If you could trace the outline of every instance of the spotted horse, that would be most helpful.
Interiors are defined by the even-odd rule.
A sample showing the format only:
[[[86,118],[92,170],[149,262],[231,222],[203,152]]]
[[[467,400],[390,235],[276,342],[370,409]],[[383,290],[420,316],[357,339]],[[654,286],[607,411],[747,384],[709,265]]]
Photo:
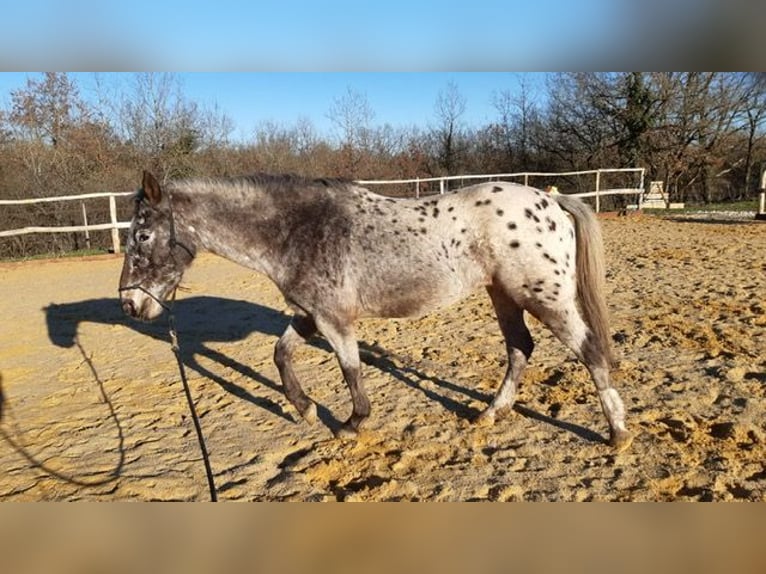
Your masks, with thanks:
[[[612,356],[604,291],[604,257],[599,223],[590,209],[580,200],[562,195],[550,195],[530,187],[501,182],[474,185],[446,195],[416,199],[397,199],[381,196],[349,181],[263,175],[218,179],[172,180],[162,187],[151,173],[145,171],[129,232],[119,290],[124,313],[141,320],[158,318],[199,249],[205,249],[266,275],[278,287],[295,315],[276,344],[274,355],[287,399],[308,422],[316,421],[316,405],[304,392],[292,366],[295,348],[319,331],[334,350],[352,399],[352,414],[335,434],[352,439],[370,414],[370,403],[362,383],[355,321],[365,317],[403,318],[421,315],[458,301],[482,286],[487,289],[505,340],[508,357],[507,370],[493,400],[478,418],[491,423],[510,412],[522,374],[535,346],[525,323],[525,311],[540,320],[585,364],[594,382],[609,426],[610,444],[621,451],[631,443],[623,403],[609,379]]]

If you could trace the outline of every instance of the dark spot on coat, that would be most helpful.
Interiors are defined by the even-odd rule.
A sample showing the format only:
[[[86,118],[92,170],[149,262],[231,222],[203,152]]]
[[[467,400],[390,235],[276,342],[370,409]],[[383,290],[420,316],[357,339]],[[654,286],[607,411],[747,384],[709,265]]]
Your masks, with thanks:
[[[541,293],[544,289],[543,288],[539,286],[534,286],[532,290],[537,293]]]
[[[503,191],[503,188],[499,186],[494,186],[492,189],[492,193],[497,193]]]
[[[548,200],[545,198],[543,198],[540,203],[541,203],[542,208],[547,208],[549,204]]]
[[[447,211],[450,212],[452,212],[454,210],[454,206],[449,206],[451,207],[448,207]]]
[[[496,213],[498,216],[502,216],[504,213],[505,212],[501,209],[497,209],[496,212]]]
[[[460,233],[466,233],[467,229],[466,228],[462,228],[460,231]]]
[[[507,225],[508,229],[513,230],[517,229],[517,224],[514,222],[508,222]]]
[[[526,208],[524,214],[525,212],[525,216],[529,219],[534,219],[535,223],[539,223],[540,219],[536,216],[530,208]]]
[[[520,245],[519,241],[515,240],[514,240],[509,243],[511,248],[518,248]]]
[[[433,210],[432,216],[435,218],[437,218],[439,215],[440,211],[436,206]]]
[[[420,228],[420,233],[424,235],[427,234],[427,229],[425,227],[421,227],[423,228]]]

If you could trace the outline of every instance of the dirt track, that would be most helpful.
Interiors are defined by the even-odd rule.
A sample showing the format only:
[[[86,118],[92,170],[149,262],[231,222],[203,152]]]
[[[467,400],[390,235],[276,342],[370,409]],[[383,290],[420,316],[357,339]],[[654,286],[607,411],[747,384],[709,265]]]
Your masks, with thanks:
[[[675,222],[645,217],[603,219],[608,258],[608,294],[616,351],[622,363],[612,375],[629,411],[628,424],[637,436],[631,449],[616,455],[602,442],[607,427],[586,370],[538,324],[531,325],[537,346],[513,415],[488,429],[469,423],[491,396],[504,370],[504,348],[488,300],[481,292],[460,304],[416,321],[365,321],[359,326],[366,384],[374,412],[359,442],[340,442],[329,431],[350,413],[350,401],[334,359],[321,339],[299,351],[296,362],[306,390],[320,404],[320,422],[312,427],[300,421],[281,393],[278,374],[271,360],[274,341],[287,322],[281,296],[265,279],[218,258],[204,254],[189,272],[177,306],[178,330],[222,500],[765,500],[766,492],[766,225]],[[0,500],[206,500],[204,469],[163,323],[146,325],[125,321],[116,302],[116,286],[122,259],[104,258],[0,265],[0,371],[5,399],[0,432]]]

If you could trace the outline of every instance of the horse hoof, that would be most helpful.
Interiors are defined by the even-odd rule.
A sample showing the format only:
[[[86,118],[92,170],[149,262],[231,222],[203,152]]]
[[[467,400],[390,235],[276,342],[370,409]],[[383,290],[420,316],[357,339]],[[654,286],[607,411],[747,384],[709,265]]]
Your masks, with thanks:
[[[610,439],[609,444],[617,453],[622,452],[628,448],[632,443],[633,439],[633,435],[626,430],[612,430],[610,433]]]
[[[335,433],[335,437],[339,439],[349,441],[358,439],[358,431],[349,425],[344,423]]]
[[[310,425],[313,425],[317,420],[317,409],[315,404],[312,401],[307,408],[301,413],[302,418]]]
[[[474,424],[478,426],[490,426],[494,425],[496,418],[495,410],[491,407],[488,407],[479,414],[474,420]]]

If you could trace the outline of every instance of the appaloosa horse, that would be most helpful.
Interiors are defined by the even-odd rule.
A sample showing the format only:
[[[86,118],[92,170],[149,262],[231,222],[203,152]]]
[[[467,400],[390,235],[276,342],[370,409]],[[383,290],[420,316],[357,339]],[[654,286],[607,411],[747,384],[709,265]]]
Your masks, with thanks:
[[[316,420],[316,407],[296,378],[292,359],[295,347],[319,331],[335,351],[353,402],[352,414],[337,435],[352,438],[371,410],[360,376],[360,359],[353,324],[361,317],[415,317],[459,300],[483,285],[488,291],[507,345],[508,370],[491,404],[479,416],[489,422],[511,410],[518,385],[534,345],[523,316],[526,310],[546,325],[589,368],[610,428],[610,443],[619,450],[630,444],[631,436],[625,427],[623,402],[610,383],[611,349],[603,287],[603,254],[599,224],[590,209],[579,200],[509,183],[482,183],[442,196],[414,199],[395,199],[378,195],[349,181],[258,175],[228,179],[193,179],[169,182],[163,189],[150,173],[144,172],[142,187],[137,194],[120,283],[121,304],[126,314],[147,321],[158,317],[199,249],[206,249],[268,276],[279,288],[295,315],[276,345],[274,356],[287,398],[308,422]]]

